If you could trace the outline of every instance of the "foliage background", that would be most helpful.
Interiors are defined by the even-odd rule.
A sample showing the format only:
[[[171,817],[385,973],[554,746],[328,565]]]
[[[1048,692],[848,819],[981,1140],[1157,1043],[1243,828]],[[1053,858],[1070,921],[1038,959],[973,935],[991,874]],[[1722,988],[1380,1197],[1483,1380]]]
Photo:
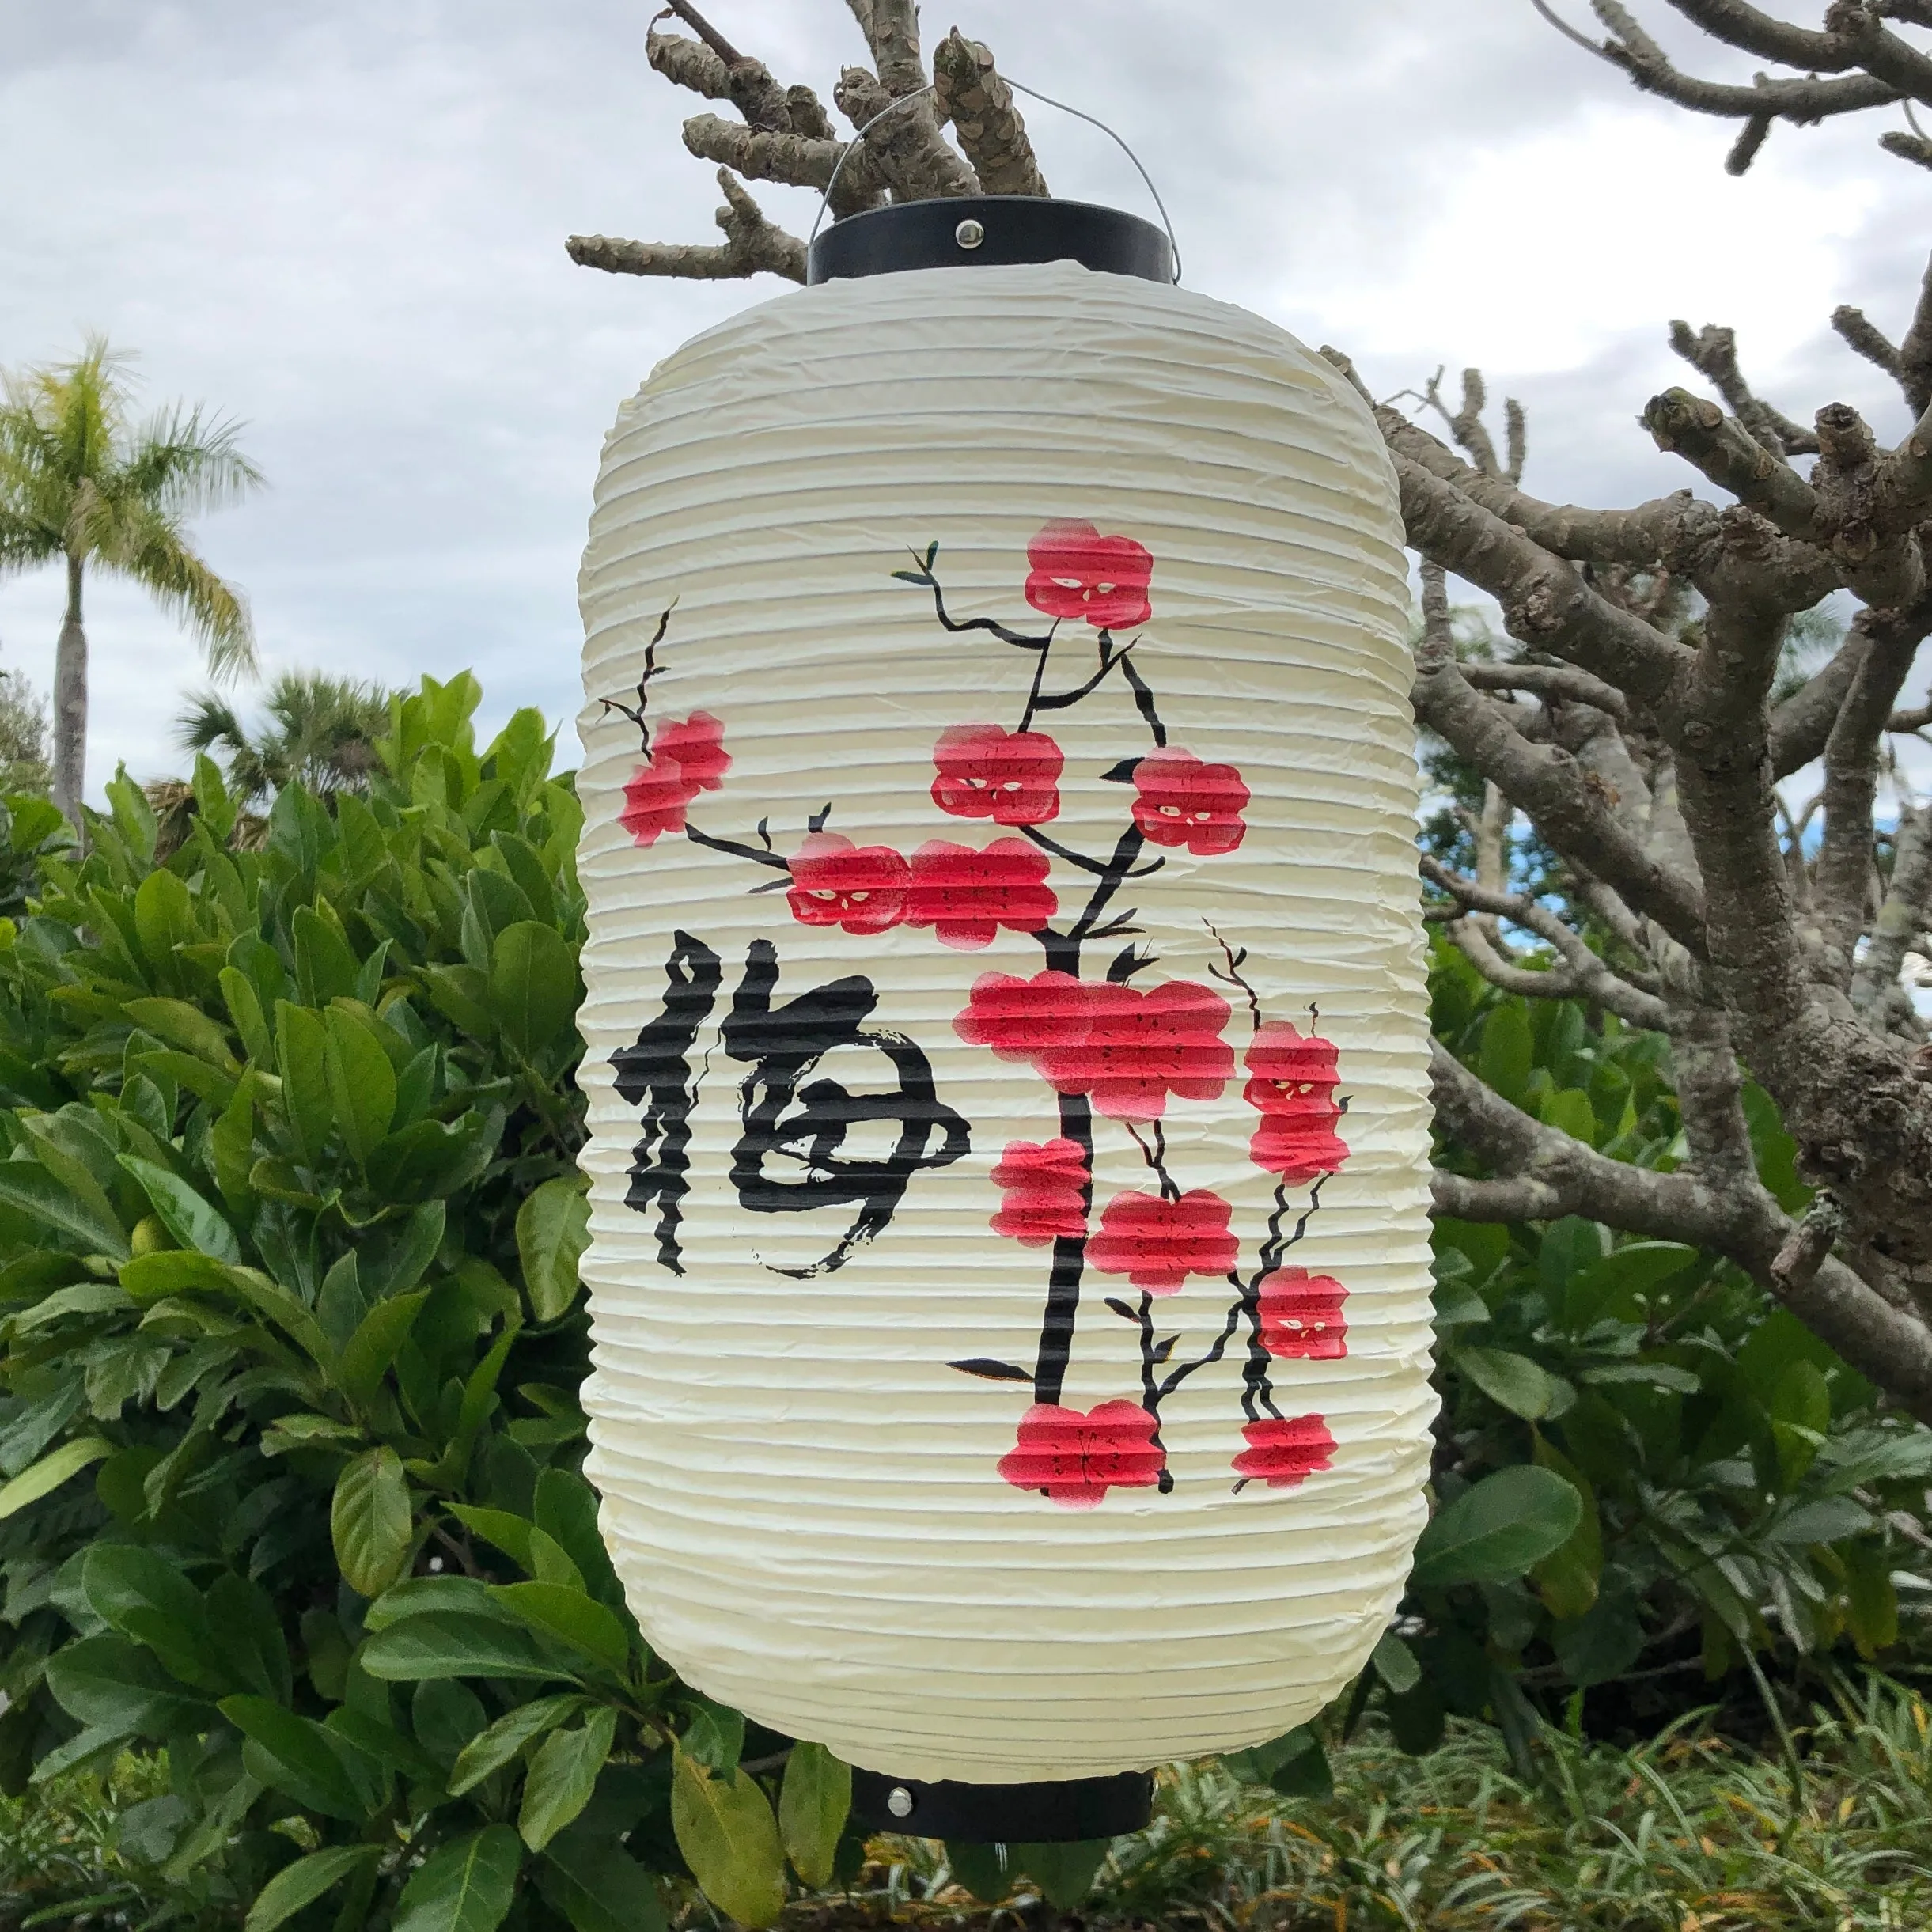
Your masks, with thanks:
[[[205,756],[160,847],[153,805],[123,777],[78,858],[41,801],[13,799],[5,832],[14,915],[0,930],[0,1783],[26,1798],[150,1753],[152,1783],[118,1813],[116,1853],[160,1923],[481,1932],[491,1926],[650,1929],[699,1881],[718,1910],[757,1926],[796,1893],[859,1870],[844,1767],[695,1694],[652,1659],[623,1603],[581,1475],[587,1328],[575,1273],[585,1221],[577,1176],[578,805],[533,711],[479,749],[466,677],[396,699],[362,785],[319,797],[290,776],[256,829]],[[1900,1661],[1900,1604],[1925,1585],[1914,1530],[1932,1445],[1726,1263],[1568,1221],[1540,1229],[1439,1225],[1438,1503],[1401,1620],[1335,1712],[1229,1765],[1261,1805],[1318,1800],[1331,1785],[1328,1748],[1363,1725],[1419,1753],[1486,1720],[1519,1780],[1549,1775],[1552,1731],[1617,1737],[1714,1700],[1744,1730],[1778,1740],[1790,1703],[1854,1655]],[[1433,968],[1438,1033],[1506,1097],[1619,1158],[1668,1167],[1679,1128],[1657,1041],[1578,1005],[1500,994],[1444,944]],[[1102,1847],[948,1850],[953,1873],[992,1896],[1023,1880],[1070,1905],[1103,1866]],[[1752,1101],[1760,1167],[1782,1199],[1801,1195],[1774,1109]],[[1137,1857],[1122,1851],[1102,1873],[1116,1891]]]

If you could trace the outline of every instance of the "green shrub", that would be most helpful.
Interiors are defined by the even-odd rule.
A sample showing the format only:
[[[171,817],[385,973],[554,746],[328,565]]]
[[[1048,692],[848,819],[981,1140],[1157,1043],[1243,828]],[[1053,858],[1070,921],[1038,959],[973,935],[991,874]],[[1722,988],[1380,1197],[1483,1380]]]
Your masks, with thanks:
[[[659,1924],[665,1884],[696,1877],[718,1907],[754,1925],[855,1861],[843,1767],[692,1693],[650,1656],[623,1604],[581,1473],[588,1335],[575,1269],[586,1225],[578,1174],[577,803],[540,718],[521,712],[479,753],[467,676],[396,702],[369,794],[324,803],[291,783],[260,825],[242,822],[213,764],[198,762],[186,833],[157,862],[152,807],[123,778],[78,858],[30,801],[1,829],[21,919],[0,921],[0,1788],[13,1794],[164,1752],[168,1786],[143,1801],[127,1847],[183,1923],[456,1932]],[[1758,1652],[1890,1642],[1902,1551],[1886,1517],[1932,1470],[1926,1436],[1877,1412],[1870,1392],[1732,1271],[1695,1255],[1558,1225],[1438,1230],[1444,1393],[1436,1499],[1406,1614],[1330,1729],[1346,1732],[1377,1699],[1401,1742],[1427,1749],[1450,1711],[1493,1716],[1521,1763],[1551,1694],[1636,1681],[1699,1694],[1699,1664],[1759,1672]],[[1438,1030],[1532,1108],[1628,1159],[1668,1163],[1676,1125],[1657,1047],[1573,1006],[1495,998],[1447,953],[1437,961]],[[1323,1749],[1308,1731],[1233,1761],[1237,1773],[1294,1794],[1325,1788]],[[1070,1899],[1100,1853],[1033,1854],[1034,1876]],[[1775,1116],[1755,1101],[1767,1176],[1795,1188]]]
[[[142,1839],[180,1908],[249,1923],[479,1932],[493,1925],[646,1927],[662,1920],[656,1877],[683,1872],[672,1806],[710,1885],[748,1919],[775,1911],[786,1883],[767,1794],[738,1767],[744,1720],[692,1695],[650,1657],[623,1602],[578,1467],[588,1339],[575,1268],[587,1221],[576,1166],[579,809],[536,714],[521,712],[479,756],[470,730],[478,688],[466,677],[398,702],[372,794],[324,806],[294,785],[277,797],[259,850],[232,850],[236,806],[201,760],[191,835],[158,866],[149,802],[123,778],[84,859],[47,858],[36,908],[0,949],[0,1298],[7,1396],[0,1417],[0,1541],[9,1626],[0,1770],[9,1791],[110,1762],[130,1745],[165,1746],[170,1786],[149,1810]],[[764,1858],[719,1857],[714,1841],[763,1816]],[[794,1844],[801,1868],[828,1866],[830,1846]]]

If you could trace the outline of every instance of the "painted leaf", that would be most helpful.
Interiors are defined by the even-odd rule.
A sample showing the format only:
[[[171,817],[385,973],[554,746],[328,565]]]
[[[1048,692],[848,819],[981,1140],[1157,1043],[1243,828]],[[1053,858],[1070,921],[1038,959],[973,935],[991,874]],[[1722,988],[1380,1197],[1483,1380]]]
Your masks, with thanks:
[[[1430,1520],[1419,1541],[1410,1584],[1416,1589],[1437,1589],[1468,1582],[1502,1582],[1519,1576],[1566,1541],[1575,1529],[1582,1515],[1582,1502],[1572,1485],[1552,1470],[1517,1465],[1486,1476]]]
[[[794,1867],[806,1885],[820,1889],[831,1884],[835,1851],[850,1809],[851,1769],[820,1744],[802,1741],[794,1744],[786,1765],[778,1811],[782,1839]]]
[[[386,1443],[360,1455],[343,1469],[335,1484],[331,1509],[331,1538],[339,1566],[350,1586],[368,1598],[377,1596],[402,1574],[411,1547],[412,1525],[409,1492],[400,1457]]]
[[[517,1215],[516,1232],[519,1256],[533,1316],[540,1322],[554,1321],[569,1311],[579,1290],[578,1263],[589,1244],[589,1201],[575,1178],[556,1177],[541,1184],[525,1199]]]
[[[786,1902],[785,1858],[776,1820],[764,1794],[746,1773],[736,1770],[727,1776],[714,1775],[681,1749],[676,1754],[672,1788],[672,1817],[676,1843],[705,1896],[714,1905],[754,1931],[775,1922]]]
[[[574,1820],[588,1804],[614,1741],[616,1711],[608,1706],[593,1710],[580,1727],[551,1731],[537,1748],[526,1773],[518,1819],[519,1834],[532,1851],[541,1851],[559,1832]]]
[[[510,1911],[524,1851],[516,1833],[506,1825],[493,1824],[458,1839],[436,1852],[412,1875],[401,1895],[392,1923],[392,1932],[493,1932]]]

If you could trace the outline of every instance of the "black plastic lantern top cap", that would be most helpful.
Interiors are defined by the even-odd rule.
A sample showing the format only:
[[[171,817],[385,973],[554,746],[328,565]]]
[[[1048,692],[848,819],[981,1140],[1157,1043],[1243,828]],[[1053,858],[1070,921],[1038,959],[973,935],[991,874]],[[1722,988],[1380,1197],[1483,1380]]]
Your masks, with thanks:
[[[1173,256],[1169,237],[1160,227],[1139,217],[1102,206],[1054,199],[1010,196],[978,196],[935,199],[892,204],[846,217],[820,233],[809,247],[807,284],[938,267],[1001,266],[1073,260],[1091,270],[1167,283],[1173,279]]]

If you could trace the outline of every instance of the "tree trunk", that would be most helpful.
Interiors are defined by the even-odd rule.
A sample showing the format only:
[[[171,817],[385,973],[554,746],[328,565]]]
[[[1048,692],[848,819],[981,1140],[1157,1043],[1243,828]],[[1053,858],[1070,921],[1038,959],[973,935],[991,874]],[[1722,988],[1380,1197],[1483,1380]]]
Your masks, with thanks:
[[[81,829],[81,805],[84,792],[88,699],[87,643],[82,624],[82,558],[70,552],[66,557],[68,598],[58,643],[55,675],[53,735],[55,802],[79,832]]]

